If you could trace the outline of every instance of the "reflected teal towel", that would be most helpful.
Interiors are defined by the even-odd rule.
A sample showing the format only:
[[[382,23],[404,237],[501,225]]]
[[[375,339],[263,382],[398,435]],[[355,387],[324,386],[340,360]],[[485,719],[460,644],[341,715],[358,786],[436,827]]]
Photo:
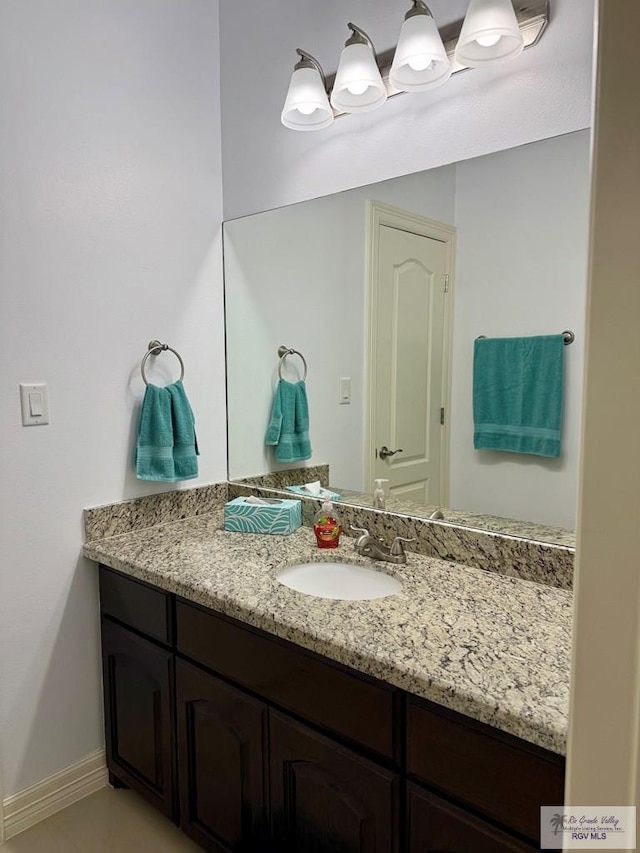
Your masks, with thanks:
[[[276,447],[275,455],[277,460],[282,462],[301,461],[311,458],[312,453],[309,436],[309,417],[305,381],[291,383],[280,379],[275,393],[270,420],[265,437],[265,445]]]
[[[474,449],[488,449],[555,457],[560,456],[560,433],[563,403],[564,346],[562,335],[514,338],[476,339],[474,347],[473,387]]]
[[[198,477],[198,452],[194,417],[181,380],[166,387],[159,387],[151,384],[147,385],[140,414],[135,459],[136,475],[139,480],[174,482]]]

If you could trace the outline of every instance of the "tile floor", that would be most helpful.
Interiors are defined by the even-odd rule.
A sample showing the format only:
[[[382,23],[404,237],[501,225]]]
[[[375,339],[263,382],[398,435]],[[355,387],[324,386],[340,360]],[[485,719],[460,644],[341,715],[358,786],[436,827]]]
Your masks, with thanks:
[[[78,802],[0,845],[0,853],[148,853],[202,853],[201,849],[187,838],[169,821],[132,791],[105,788]]]

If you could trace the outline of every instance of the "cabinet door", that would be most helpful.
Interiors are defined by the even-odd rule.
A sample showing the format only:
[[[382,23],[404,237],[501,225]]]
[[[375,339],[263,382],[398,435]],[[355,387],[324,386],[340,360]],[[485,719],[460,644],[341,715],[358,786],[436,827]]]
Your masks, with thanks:
[[[409,785],[407,801],[408,815],[409,853],[533,853],[534,849],[460,809],[413,785]]]
[[[172,653],[122,627],[103,618],[102,632],[103,680],[104,685],[107,763],[110,771],[119,780],[142,794],[153,804],[172,819],[176,816],[176,800],[174,763],[173,706],[174,668]]]
[[[270,762],[272,830],[276,850],[288,853],[391,853],[397,850],[398,820],[398,780],[395,774],[365,759],[307,728],[275,712],[270,712]]]
[[[177,665],[177,694],[178,758],[181,816],[181,828],[206,849],[217,851],[266,851],[265,786],[265,769],[263,757],[263,733],[266,729],[266,706],[209,674],[179,659]]]

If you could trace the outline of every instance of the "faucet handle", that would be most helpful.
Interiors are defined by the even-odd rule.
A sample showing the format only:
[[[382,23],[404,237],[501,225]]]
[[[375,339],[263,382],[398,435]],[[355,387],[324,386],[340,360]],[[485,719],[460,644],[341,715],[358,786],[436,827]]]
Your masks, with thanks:
[[[368,530],[363,528],[358,528],[351,525],[350,528],[353,531],[361,534],[357,539],[354,546],[356,550],[363,547],[368,543],[369,543],[372,537]]]
[[[399,556],[404,555],[405,552],[403,543],[407,542],[407,543],[416,541],[415,538],[407,538],[396,536],[391,546],[390,553],[393,556]]]

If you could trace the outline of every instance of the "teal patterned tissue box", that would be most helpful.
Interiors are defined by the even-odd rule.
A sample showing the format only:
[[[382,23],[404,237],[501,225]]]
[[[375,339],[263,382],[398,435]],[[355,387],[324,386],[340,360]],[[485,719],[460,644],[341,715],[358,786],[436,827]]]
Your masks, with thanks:
[[[239,497],[227,503],[224,508],[224,530],[238,532],[285,535],[291,534],[302,525],[302,506],[301,501],[284,499],[274,503],[262,505],[247,503],[245,497]]]

